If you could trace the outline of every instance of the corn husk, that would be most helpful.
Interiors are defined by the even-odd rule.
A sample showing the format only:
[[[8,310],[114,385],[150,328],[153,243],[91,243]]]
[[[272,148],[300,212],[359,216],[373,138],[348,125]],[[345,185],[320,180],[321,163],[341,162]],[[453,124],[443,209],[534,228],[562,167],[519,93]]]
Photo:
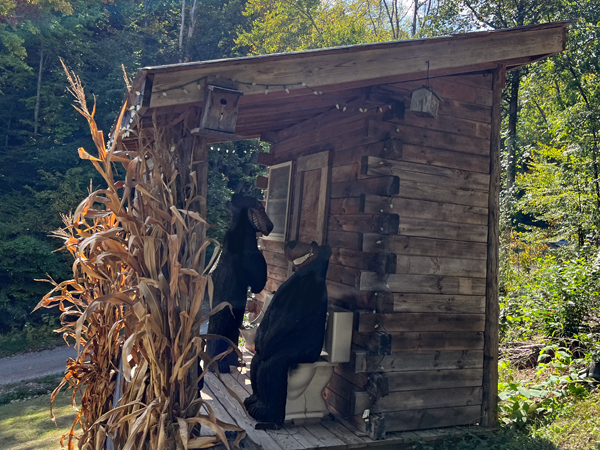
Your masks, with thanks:
[[[77,109],[88,121],[97,156],[79,148],[79,156],[91,162],[106,182],[106,188],[91,190],[73,214],[64,217],[65,227],[54,234],[64,239],[64,247],[73,255],[73,279],[59,283],[50,280],[54,288],[35,307],[58,307],[62,311],[60,332],[78,348],[77,358],[68,360],[65,376],[52,395],[52,401],[65,384],[72,389],[72,402],[77,415],[70,430],[60,442],[69,449],[104,450],[109,437],[115,449],[186,449],[207,448],[222,443],[229,448],[224,431],[238,431],[236,446],[245,434],[239,427],[219,421],[199,395],[198,384],[212,361],[205,351],[206,340],[214,337],[199,334],[199,325],[211,315],[230,305],[223,303],[202,317],[204,294],[212,295],[211,277],[202,270],[205,250],[211,241],[205,238],[206,222],[200,213],[207,200],[199,194],[196,165],[208,162],[195,160],[196,154],[187,137],[188,116],[175,121],[155,117],[139,134],[135,148],[127,149],[121,141],[123,119],[132,121],[132,99],[125,103],[115,126],[116,133],[108,147],[94,120],[95,109],[88,111],[80,79],[65,68]],[[215,436],[199,436],[198,431],[201,426],[210,428]],[[233,345],[217,359],[238,348]]]

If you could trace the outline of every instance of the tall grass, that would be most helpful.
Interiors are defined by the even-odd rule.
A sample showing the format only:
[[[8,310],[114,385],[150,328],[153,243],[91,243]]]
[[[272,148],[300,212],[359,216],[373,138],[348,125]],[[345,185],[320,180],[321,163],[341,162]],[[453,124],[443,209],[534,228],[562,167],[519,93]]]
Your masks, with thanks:
[[[95,107],[89,112],[80,79],[65,67],[76,108],[88,121],[97,157],[79,148],[79,156],[91,162],[105,180],[106,188],[91,190],[73,214],[64,217],[65,228],[56,233],[74,258],[72,279],[54,285],[37,307],[60,307],[64,339],[74,339],[78,349],[77,358],[68,360],[66,375],[52,397],[66,384],[72,388],[72,401],[78,416],[61,442],[71,449],[104,449],[109,435],[116,449],[191,449],[211,447],[221,442],[229,447],[224,431],[238,431],[236,446],[245,434],[240,428],[217,419],[209,404],[203,403],[197,386],[212,361],[205,351],[206,336],[199,335],[200,323],[229,304],[222,304],[201,318],[201,304],[207,291],[212,298],[212,281],[203,270],[204,251],[211,241],[205,238],[206,221],[199,213],[207,201],[199,193],[198,166],[207,162],[198,159],[198,143],[191,143],[188,131],[195,119],[194,115],[161,118],[155,116],[150,124],[138,122],[138,139],[133,148],[126,147],[122,140],[123,132],[132,132],[121,126],[124,117],[135,115],[132,93],[122,109],[115,127],[115,136],[108,147],[94,120]],[[215,436],[199,436],[198,425],[212,428]],[[81,406],[76,408],[77,393],[82,395]],[[217,359],[238,348],[233,345]],[[126,381],[119,384],[119,372]]]

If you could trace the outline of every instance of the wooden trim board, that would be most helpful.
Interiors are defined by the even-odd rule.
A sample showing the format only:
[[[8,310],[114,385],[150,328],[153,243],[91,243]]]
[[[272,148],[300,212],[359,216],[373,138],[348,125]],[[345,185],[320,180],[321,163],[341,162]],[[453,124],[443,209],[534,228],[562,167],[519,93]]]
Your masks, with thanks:
[[[504,85],[505,67],[500,65],[494,73],[493,84],[493,90],[492,125],[490,151],[490,178],[488,216],[487,265],[487,273],[485,293],[486,297],[486,317],[484,341],[484,370],[482,416],[482,424],[489,427],[495,426],[497,422],[498,370],[499,320],[499,228],[500,211],[499,200],[501,163],[500,158],[500,140],[502,89]]]
[[[153,92],[150,108],[174,104],[200,102],[203,98],[203,90],[195,88],[199,81],[214,76],[239,82],[245,96],[261,93],[264,98],[265,85],[285,85],[290,89],[305,89],[301,83],[313,87],[355,82],[360,80],[375,79],[412,73],[426,73],[428,68],[433,76],[437,71],[528,57],[536,55],[550,55],[563,51],[566,39],[563,30],[567,24],[555,24],[542,27],[467,34],[460,36],[348,47],[277,55],[271,55],[147,68],[143,72],[154,74]]]

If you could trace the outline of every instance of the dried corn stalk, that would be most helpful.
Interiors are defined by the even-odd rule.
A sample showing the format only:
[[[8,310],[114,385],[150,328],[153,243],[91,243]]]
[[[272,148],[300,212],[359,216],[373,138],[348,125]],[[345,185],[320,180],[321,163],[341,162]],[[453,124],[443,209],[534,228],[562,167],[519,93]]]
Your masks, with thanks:
[[[199,213],[207,202],[198,189],[197,166],[208,162],[197,160],[197,143],[190,141],[185,117],[155,120],[139,137],[136,150],[123,148],[120,131],[108,148],[94,120],[95,107],[89,112],[79,78],[65,69],[77,104],[76,108],[88,121],[98,156],[92,156],[80,147],[79,156],[92,162],[107,184],[106,188],[93,191],[65,221],[66,228],[57,232],[74,258],[73,280],[57,283],[36,308],[58,306],[62,312],[62,332],[76,341],[79,356],[68,361],[66,375],[53,394],[52,401],[65,384],[73,388],[72,401],[76,408],[76,394],[82,394],[81,407],[70,431],[60,442],[69,448],[96,449],[104,449],[109,435],[115,449],[190,449],[211,447],[221,442],[228,447],[225,430],[238,431],[236,446],[245,434],[240,428],[219,421],[200,397],[197,386],[212,361],[204,351],[206,336],[199,336],[199,323],[228,305],[221,305],[205,317],[199,317],[205,292],[213,293],[210,276],[201,272],[204,250],[211,241],[204,239],[206,222]],[[215,436],[197,436],[198,425],[213,429]],[[115,128],[119,130],[132,99],[123,107]],[[115,394],[119,372],[123,373],[122,396]],[[125,169],[119,180],[115,173],[117,163]],[[199,373],[199,360],[203,360],[204,373]],[[76,426],[81,425],[82,435],[76,436]],[[233,347],[215,360],[238,348]]]

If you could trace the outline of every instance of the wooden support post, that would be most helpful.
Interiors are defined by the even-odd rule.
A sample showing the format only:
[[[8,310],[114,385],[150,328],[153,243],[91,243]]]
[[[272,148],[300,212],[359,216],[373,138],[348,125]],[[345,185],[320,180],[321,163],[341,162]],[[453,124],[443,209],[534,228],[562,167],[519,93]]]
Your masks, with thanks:
[[[386,435],[385,416],[381,415],[373,415],[369,417],[370,424],[369,431],[369,438],[376,440],[380,440],[385,439]]]
[[[394,296],[392,293],[383,291],[378,291],[374,293],[376,309],[377,313],[387,313],[394,312]]]
[[[358,345],[367,349],[371,354],[380,355],[390,355],[392,352],[392,335],[384,331],[377,330],[377,331],[370,333],[354,333],[353,338],[353,342]]]
[[[201,198],[199,205],[199,212],[202,218],[207,219],[208,171],[209,167],[207,138],[203,137],[191,136],[187,139],[192,139],[193,151],[192,165],[191,170],[190,177],[196,172],[197,193]],[[188,373],[188,378],[191,388],[195,388],[194,383],[190,380],[197,380],[200,370],[199,364],[193,364]],[[206,224],[199,224],[197,227],[197,242],[203,242],[206,238]],[[198,319],[202,314],[201,308],[194,320],[191,332],[193,336],[198,336],[200,332],[200,323]],[[200,257],[197,271],[200,273],[204,270],[206,252],[204,250]]]
[[[506,68],[501,65],[493,73],[493,97],[490,151],[490,177],[488,211],[487,265],[486,284],[486,309],[484,339],[483,384],[482,418],[481,425],[488,427],[496,426],[497,421],[498,372],[499,318],[499,287],[498,283],[499,265],[499,211],[500,172],[501,168],[500,154],[501,100]]]
[[[396,273],[397,263],[397,258],[396,254],[390,253],[385,254],[377,254],[372,257],[368,264],[368,270],[375,272],[380,275],[391,273]]]
[[[387,374],[379,373],[372,373],[369,377],[369,383],[367,386],[367,391],[376,398],[380,398],[389,395],[389,379]]]
[[[206,221],[207,215],[208,176],[209,165],[208,156],[208,150],[207,139],[202,137],[195,137],[194,148],[194,160],[197,164],[195,168],[196,172],[196,176],[198,193],[203,199],[200,206],[200,214]],[[202,224],[200,228],[200,234],[199,238],[204,241],[206,237],[206,225]],[[203,252],[200,259],[200,271],[203,270],[205,262],[205,253]]]
[[[382,213],[379,218],[379,232],[383,235],[397,235],[399,230],[399,224],[400,222],[398,214],[394,214]],[[392,273],[390,272],[384,272],[387,273]]]

